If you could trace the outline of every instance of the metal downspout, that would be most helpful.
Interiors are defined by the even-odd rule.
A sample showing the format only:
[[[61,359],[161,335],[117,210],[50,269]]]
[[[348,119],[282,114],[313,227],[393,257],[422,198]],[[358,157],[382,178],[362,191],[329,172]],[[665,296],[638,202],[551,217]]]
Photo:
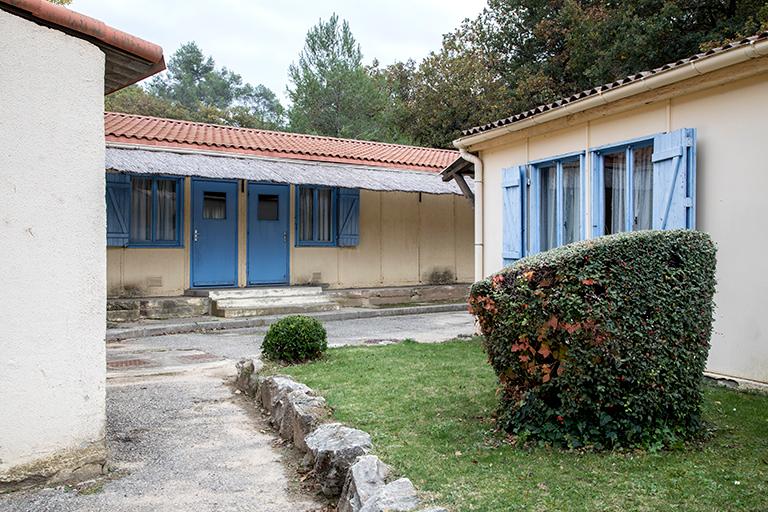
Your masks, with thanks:
[[[463,148],[459,147],[460,157],[474,165],[474,198],[475,202],[474,213],[474,273],[475,281],[481,280],[485,277],[484,266],[484,205],[483,182],[483,162],[479,157]]]

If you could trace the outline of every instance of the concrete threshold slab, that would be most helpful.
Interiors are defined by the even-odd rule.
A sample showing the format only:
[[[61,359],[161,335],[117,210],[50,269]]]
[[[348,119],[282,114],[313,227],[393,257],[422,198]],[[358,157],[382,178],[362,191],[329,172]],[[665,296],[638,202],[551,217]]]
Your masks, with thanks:
[[[143,324],[124,327],[107,329],[106,338],[107,342],[119,341],[128,339],[203,331],[209,331],[246,328],[267,326],[285,315],[275,315],[227,319],[180,319],[173,323]],[[306,315],[322,321],[333,321],[396,316],[465,311],[467,307],[465,303],[453,303],[451,304],[440,304],[385,308],[350,308],[327,312],[306,313]]]

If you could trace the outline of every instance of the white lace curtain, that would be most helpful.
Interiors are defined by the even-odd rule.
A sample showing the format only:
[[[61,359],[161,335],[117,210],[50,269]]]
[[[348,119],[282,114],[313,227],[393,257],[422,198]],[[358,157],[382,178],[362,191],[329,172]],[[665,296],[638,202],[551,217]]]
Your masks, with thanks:
[[[544,251],[557,246],[557,210],[556,203],[557,191],[556,166],[547,166],[539,169],[540,191],[540,224],[539,228],[540,234],[540,250]]]
[[[157,180],[157,240],[164,241],[172,241],[176,239],[177,213],[177,193],[176,189],[177,185],[177,181],[167,180]]]
[[[318,241],[331,241],[332,201],[332,191],[329,189],[318,189]]]
[[[622,232],[626,230],[626,190],[627,184],[626,151],[615,153],[603,156],[605,187],[605,234]],[[649,147],[633,148],[631,152],[633,165],[632,192],[633,208],[631,222],[632,230],[652,229],[653,173],[652,156],[653,148]]]
[[[312,223],[313,207],[313,189],[301,188],[300,191],[300,239],[303,241],[311,241],[313,238],[313,227]]]
[[[638,148],[634,149],[633,154],[633,201],[634,205],[633,220],[633,230],[639,230],[652,229],[653,170],[652,161],[652,153],[653,149],[650,147]]]
[[[140,242],[151,241],[151,223],[152,201],[152,179],[138,178],[134,177],[131,182],[132,187],[131,202],[131,212],[130,235],[131,240]]]
[[[563,232],[564,238],[562,243],[566,244],[578,241],[581,237],[581,227],[580,223],[581,215],[580,164],[577,160],[563,163]]]

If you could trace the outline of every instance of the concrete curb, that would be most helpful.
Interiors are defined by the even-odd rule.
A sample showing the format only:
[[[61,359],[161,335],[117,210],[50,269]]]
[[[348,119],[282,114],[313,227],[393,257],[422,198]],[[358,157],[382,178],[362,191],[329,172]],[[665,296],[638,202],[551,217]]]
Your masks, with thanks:
[[[107,329],[105,340],[109,342],[121,341],[126,339],[195,332],[260,327],[269,325],[284,315],[267,316],[231,319],[180,322],[173,324],[152,325]],[[395,316],[464,311],[468,308],[464,302],[456,304],[444,304],[390,308],[335,311],[327,312],[307,313],[306,315],[322,321],[333,321]]]

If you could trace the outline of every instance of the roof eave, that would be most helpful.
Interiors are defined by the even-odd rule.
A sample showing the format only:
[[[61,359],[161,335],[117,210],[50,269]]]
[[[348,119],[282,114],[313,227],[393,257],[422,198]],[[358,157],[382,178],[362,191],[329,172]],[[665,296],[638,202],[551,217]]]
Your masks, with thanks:
[[[481,143],[498,138],[506,134],[520,131],[599,106],[608,104],[645,92],[683,81],[692,77],[712,72],[750,60],[768,56],[768,39],[760,39],[749,44],[737,47],[692,61],[682,66],[674,67],[604,91],[565,104],[523,119],[473,134],[461,137],[453,141],[454,148],[468,150]],[[744,77],[733,77],[734,80]],[[768,69],[768,60],[765,65]]]
[[[139,81],[165,69],[165,64],[162,47],[109,26],[101,21],[44,0],[0,0],[0,9],[87,41],[99,47],[105,54],[105,78],[104,83],[105,95]]]

